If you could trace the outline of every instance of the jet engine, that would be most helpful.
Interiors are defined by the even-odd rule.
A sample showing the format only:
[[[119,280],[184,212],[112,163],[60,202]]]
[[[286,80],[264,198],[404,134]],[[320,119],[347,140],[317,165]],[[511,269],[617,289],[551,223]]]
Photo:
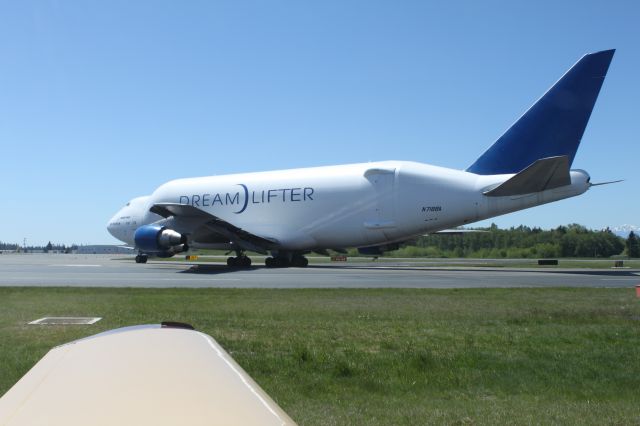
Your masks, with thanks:
[[[144,252],[156,255],[160,257],[170,257],[177,253],[188,250],[186,236],[166,227],[152,224],[141,226],[135,231],[134,238],[135,244],[137,248]]]

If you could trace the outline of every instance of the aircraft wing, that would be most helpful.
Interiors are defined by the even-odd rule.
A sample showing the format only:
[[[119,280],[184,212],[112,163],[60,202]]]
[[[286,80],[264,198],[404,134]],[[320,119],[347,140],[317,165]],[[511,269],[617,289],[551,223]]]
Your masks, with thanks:
[[[165,218],[173,217],[179,220],[188,221],[195,224],[200,228],[204,228],[209,232],[222,237],[240,247],[264,254],[270,249],[277,247],[277,241],[253,234],[196,207],[189,205],[174,203],[156,203],[149,210]],[[199,235],[192,236],[197,240]]]
[[[211,336],[193,330],[187,325],[166,323],[162,325],[135,326],[113,330],[53,348],[0,399],[0,424],[9,426],[20,425],[212,425],[295,425],[293,421],[230,356]]]
[[[427,234],[424,235],[430,235],[437,234],[454,235],[458,235],[468,233],[484,233],[489,232],[485,230],[469,229],[446,229]]]

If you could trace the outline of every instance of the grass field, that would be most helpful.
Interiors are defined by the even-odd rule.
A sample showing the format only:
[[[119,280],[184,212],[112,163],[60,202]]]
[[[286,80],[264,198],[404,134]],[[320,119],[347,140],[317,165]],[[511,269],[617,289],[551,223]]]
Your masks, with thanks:
[[[300,424],[551,424],[640,424],[640,301],[631,289],[471,289],[449,290],[377,289],[281,290],[23,288],[0,288],[0,394],[4,392],[53,346],[111,328],[167,320],[186,321],[217,339],[259,384]],[[105,319],[92,326],[29,326],[26,322],[45,316],[101,316]]]

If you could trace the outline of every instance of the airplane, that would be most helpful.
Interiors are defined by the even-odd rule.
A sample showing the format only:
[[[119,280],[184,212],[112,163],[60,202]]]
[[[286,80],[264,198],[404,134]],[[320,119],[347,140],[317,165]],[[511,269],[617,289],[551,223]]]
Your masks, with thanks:
[[[116,238],[138,249],[137,263],[146,263],[148,256],[169,257],[193,248],[225,249],[237,255],[226,260],[230,267],[248,267],[252,264],[246,250],[271,255],[264,260],[267,267],[308,266],[307,254],[313,252],[328,255],[331,249],[342,253],[347,248],[357,248],[363,254],[376,255],[399,248],[399,243],[430,233],[445,232],[449,229],[504,214],[580,195],[595,185],[586,171],[571,166],[615,51],[615,49],[586,54],[572,67],[466,170],[458,170],[409,161],[389,161],[179,179],[162,184],[150,195],[134,198],[109,221],[107,229]]]

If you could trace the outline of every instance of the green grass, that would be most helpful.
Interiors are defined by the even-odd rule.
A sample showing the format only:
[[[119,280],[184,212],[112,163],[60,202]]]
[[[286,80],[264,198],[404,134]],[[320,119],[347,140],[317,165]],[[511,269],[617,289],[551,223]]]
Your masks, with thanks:
[[[632,289],[462,289],[456,290],[400,289],[303,289],[299,290],[16,288],[0,288],[0,394],[4,392],[53,346],[111,328],[167,320],[188,322],[217,339],[259,384],[300,424],[550,424],[640,424],[640,303]],[[94,326],[29,326],[24,323],[40,317],[57,315],[100,316],[105,318]]]

